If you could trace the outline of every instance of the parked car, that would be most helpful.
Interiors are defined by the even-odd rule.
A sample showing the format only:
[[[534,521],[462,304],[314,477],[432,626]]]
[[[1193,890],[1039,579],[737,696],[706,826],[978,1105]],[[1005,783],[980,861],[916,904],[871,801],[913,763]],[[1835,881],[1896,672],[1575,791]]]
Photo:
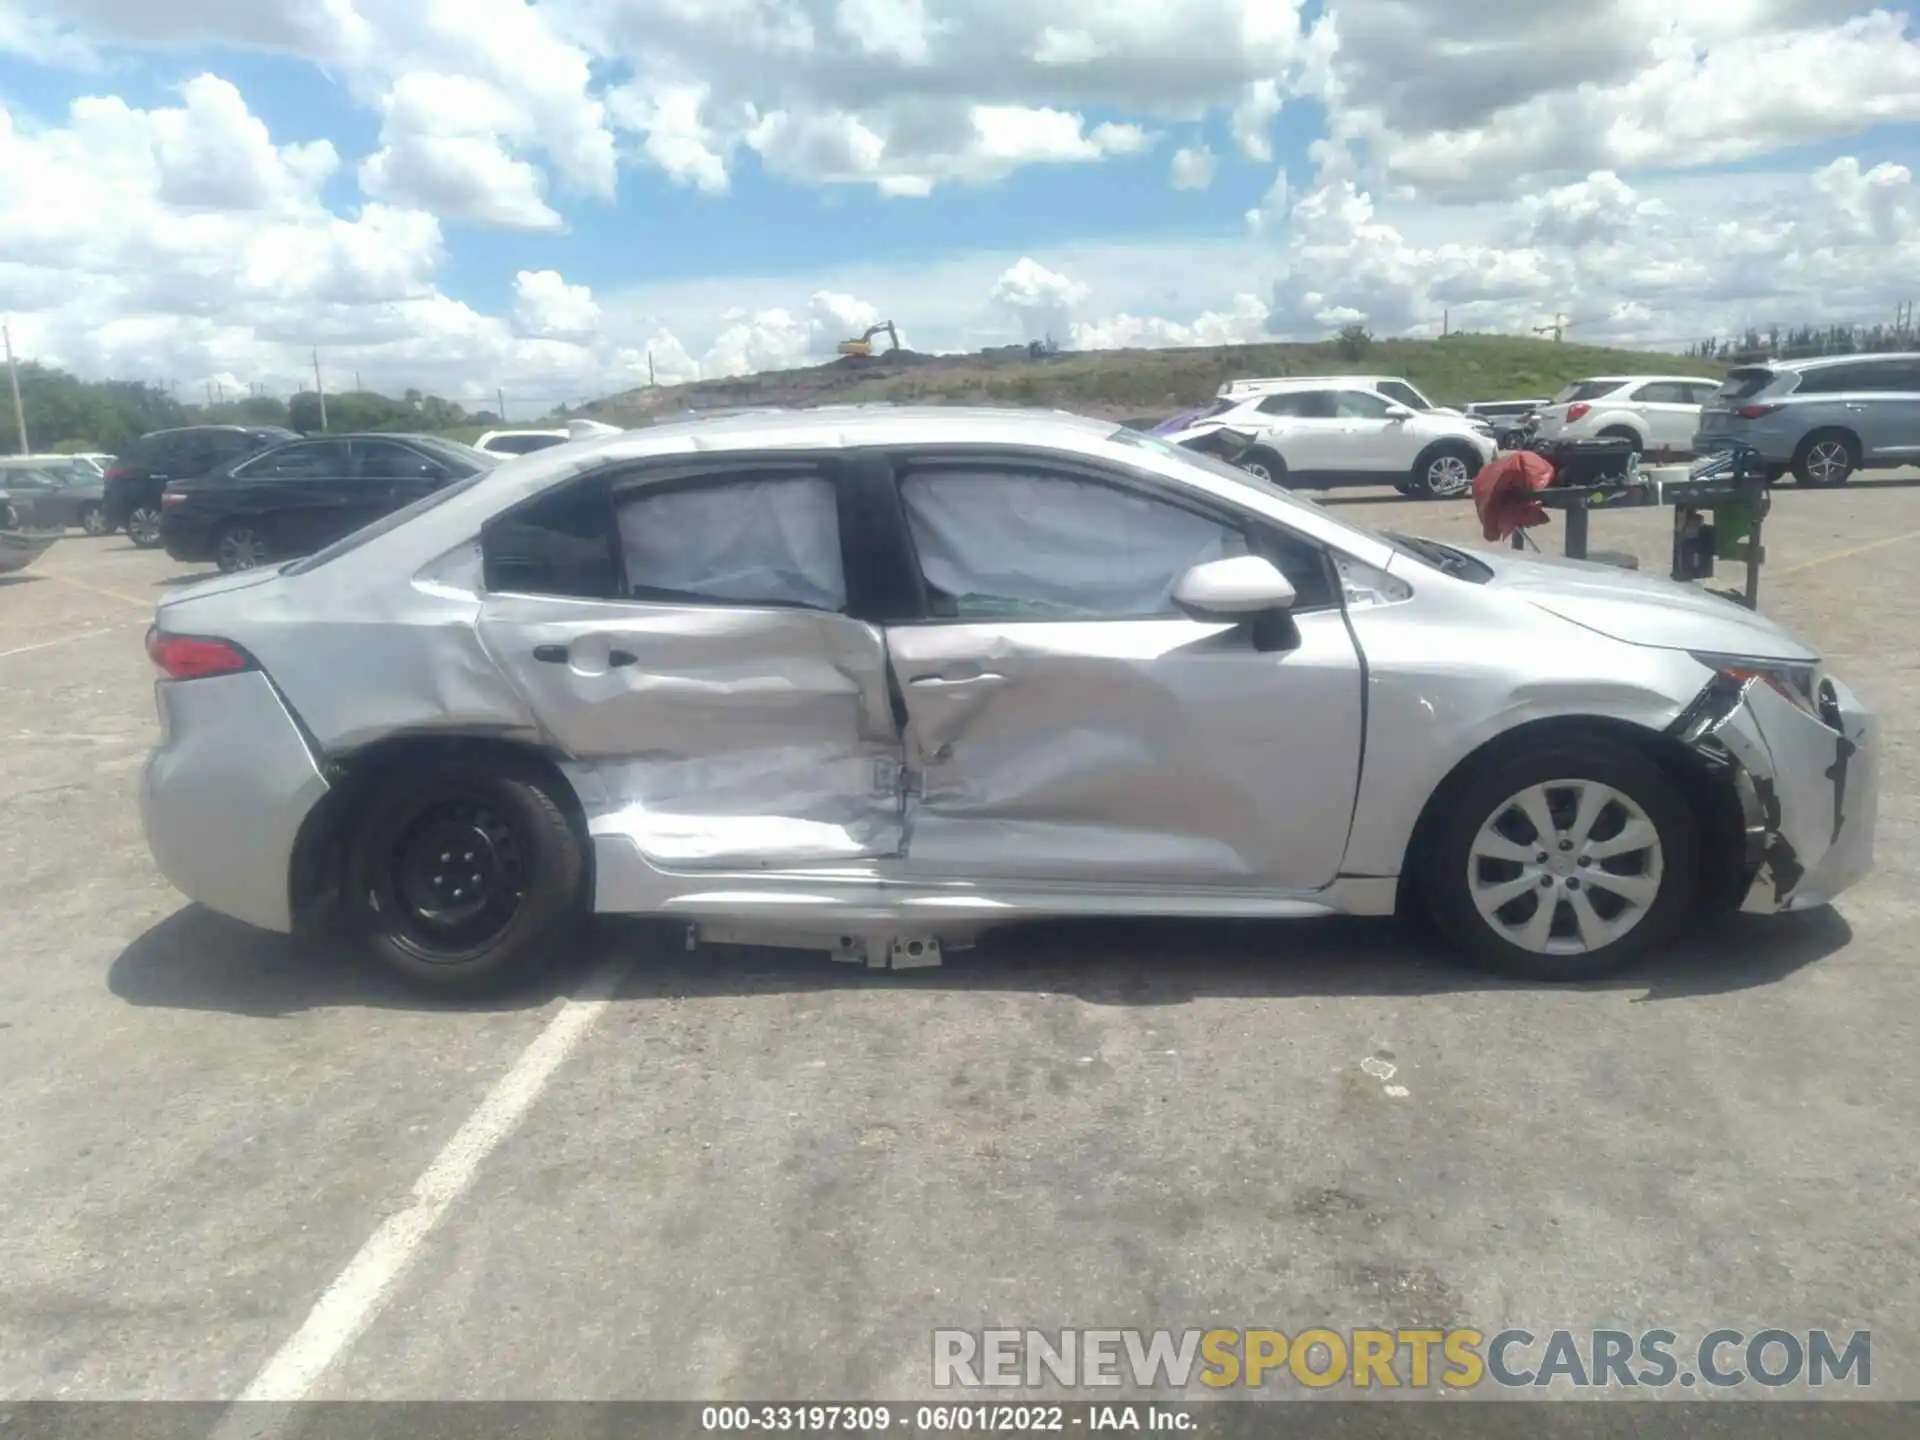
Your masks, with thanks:
[[[813,946],[874,965],[927,963],[994,923],[1066,915],[1295,917],[1387,913],[1416,902],[1475,960],[1547,980],[1596,975],[1661,945],[1698,906],[1822,906],[1871,868],[1879,726],[1807,643],[1744,606],[1662,578],[1370,531],[1225,464],[1111,423],[1044,412],[880,409],[758,415],[653,428],[475,473],[305,559],[168,592],[148,637],[163,722],[140,787],[144,829],[160,870],[193,900],[271,931],[339,926],[407,976],[452,988],[548,963],[588,912],[648,913],[689,924],[691,940]]]
[[[1432,410],[1417,412],[1358,379],[1266,381],[1267,388],[1238,399],[1223,399],[1207,417],[1166,438],[1183,445],[1225,429],[1253,435],[1253,441],[1234,462],[1262,479],[1315,489],[1346,484],[1391,484],[1409,496],[1452,496],[1468,493],[1475,474],[1498,453],[1486,429],[1456,414]]]
[[[475,448],[503,458],[531,453],[565,443],[571,438],[566,429],[549,430],[494,430],[483,433],[475,443]]]
[[[61,455],[0,458],[0,486],[5,486],[22,524],[49,529],[81,528],[90,535],[105,535],[104,482],[99,472],[85,459]]]
[[[1720,385],[1696,376],[1640,376],[1594,377],[1569,384],[1540,412],[1533,438],[1546,439],[1620,438],[1630,441],[1638,453],[1672,457],[1691,455],[1701,407],[1714,396]]]
[[[308,438],[277,446],[200,478],[169,483],[162,496],[161,534],[169,556],[187,562],[213,561],[228,573],[305,555],[439,489],[492,467],[497,458],[439,436],[379,433]]]
[[[1405,378],[1394,376],[1337,374],[1243,379],[1223,384],[1217,392],[1218,399],[1238,399],[1286,388],[1303,381],[1353,383],[1371,389],[1416,412],[1461,415],[1462,410],[1438,405]]]
[[[1702,412],[1694,449],[1709,454],[1743,444],[1752,447],[1776,473],[1792,472],[1799,483],[1815,487],[1843,484],[1858,470],[1920,463],[1920,353],[1891,353],[1772,362],[1735,369]]]
[[[300,438],[295,432],[281,427],[258,426],[201,425],[150,432],[139,437],[106,473],[105,518],[109,530],[125,528],[135,546],[144,549],[160,546],[161,495],[169,482],[194,478],[278,444]]]

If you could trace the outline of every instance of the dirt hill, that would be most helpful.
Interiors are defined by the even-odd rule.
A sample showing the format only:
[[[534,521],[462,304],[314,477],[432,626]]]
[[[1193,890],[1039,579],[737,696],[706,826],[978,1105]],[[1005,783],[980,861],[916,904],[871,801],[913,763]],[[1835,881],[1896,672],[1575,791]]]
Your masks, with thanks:
[[[680,411],[768,405],[793,407],[866,402],[1055,406],[1117,420],[1158,417],[1207,401],[1224,381],[1253,376],[1352,373],[1393,374],[1409,379],[1440,403],[1548,396],[1572,380],[1595,375],[1652,372],[1718,377],[1726,367],[1710,361],[1504,336],[1458,335],[1437,341],[1374,341],[1360,360],[1342,360],[1337,342],[1071,353],[1033,360],[1023,351],[938,356],[904,351],[867,358],[846,358],[809,368],[629,391],[589,404],[576,414],[628,427]]]

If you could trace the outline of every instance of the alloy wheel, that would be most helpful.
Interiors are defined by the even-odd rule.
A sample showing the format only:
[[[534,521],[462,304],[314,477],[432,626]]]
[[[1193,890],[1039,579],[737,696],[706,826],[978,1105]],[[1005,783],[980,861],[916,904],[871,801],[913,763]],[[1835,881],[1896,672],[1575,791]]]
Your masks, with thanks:
[[[1239,468],[1257,479],[1272,483],[1274,478],[1269,467],[1265,462],[1258,460],[1248,460],[1240,463]]]
[[[1532,785],[1500,803],[1478,831],[1468,852],[1468,888],[1474,907],[1491,930],[1520,949],[1540,955],[1581,955],[1611,945],[1642,923],[1661,891],[1665,857],[1659,832],[1643,807],[1623,791],[1593,780],[1565,780]]]
[[[138,546],[145,548],[158,544],[160,540],[160,515],[157,509],[149,507],[138,507],[132,511],[128,518],[126,527],[129,538]]]
[[[222,532],[218,541],[217,563],[223,571],[232,572],[256,568],[267,560],[268,550],[264,537],[251,527],[235,526]]]
[[[1840,483],[1846,479],[1853,467],[1851,454],[1845,442],[1834,438],[1817,442],[1808,448],[1805,467],[1807,473],[1817,485],[1831,485]]]
[[[1444,454],[1434,458],[1428,465],[1425,478],[1429,492],[1435,496],[1448,497],[1459,495],[1472,487],[1473,474],[1463,457],[1452,454]]]
[[[103,511],[96,505],[90,505],[81,512],[80,519],[81,528],[88,536],[100,536],[108,533]]]

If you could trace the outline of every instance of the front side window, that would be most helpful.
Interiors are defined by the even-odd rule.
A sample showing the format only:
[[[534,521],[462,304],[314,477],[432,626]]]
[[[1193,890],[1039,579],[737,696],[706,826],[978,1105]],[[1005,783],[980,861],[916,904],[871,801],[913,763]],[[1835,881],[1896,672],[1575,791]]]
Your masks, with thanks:
[[[836,486],[825,476],[775,474],[633,490],[617,499],[616,518],[629,598],[656,602],[796,607],[842,612],[847,604]]]
[[[250,480],[299,480],[337,477],[349,473],[345,442],[316,441],[285,446],[266,453],[237,469],[234,475]]]
[[[1180,578],[1194,565],[1248,552],[1243,535],[1215,519],[1116,486],[1035,470],[981,466],[931,468],[910,473],[901,481],[900,496],[934,617],[964,620],[1013,619],[1048,620],[1135,619],[1177,616],[1171,595]]]
[[[380,479],[413,479],[445,473],[442,466],[421,453],[397,442],[373,440],[353,442],[356,474],[361,478]]]
[[[1258,407],[1263,414],[1297,418],[1330,418],[1334,413],[1331,393],[1323,391],[1299,391],[1271,395],[1261,401]]]
[[[1390,402],[1380,395],[1368,391],[1338,391],[1335,402],[1335,412],[1338,418],[1381,420],[1387,419]]]

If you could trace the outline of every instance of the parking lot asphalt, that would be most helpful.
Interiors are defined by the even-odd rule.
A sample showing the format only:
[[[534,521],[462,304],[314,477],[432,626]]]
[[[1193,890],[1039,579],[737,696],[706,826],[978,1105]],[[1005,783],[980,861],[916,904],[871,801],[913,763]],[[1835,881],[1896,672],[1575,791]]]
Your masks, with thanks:
[[[1620,1328],[1872,1330],[1874,1394],[1920,1398],[1920,980],[1920,674],[1920,477],[1777,495],[1761,606],[1813,639],[1884,719],[1878,872],[1830,912],[1728,922],[1630,976],[1575,989],[1514,985],[1455,970],[1391,923],[1056,925],[1000,936],[930,972],[867,973],[804,954],[716,948],[688,954],[646,923],[606,923],[536,989],[479,1008],[424,1000],[364,967],[187,906],[154,872],[138,830],[134,785],[156,725],[141,637],[156,598],[186,570],[121,538],[68,538],[0,588],[0,1310],[0,1398],[226,1399],[247,1391],[328,1398],[894,1398],[930,1395],[930,1330],[992,1326]],[[1474,540],[1472,507],[1366,492],[1333,497],[1349,519]],[[1667,512],[1596,516],[1593,543],[1665,568]]]

